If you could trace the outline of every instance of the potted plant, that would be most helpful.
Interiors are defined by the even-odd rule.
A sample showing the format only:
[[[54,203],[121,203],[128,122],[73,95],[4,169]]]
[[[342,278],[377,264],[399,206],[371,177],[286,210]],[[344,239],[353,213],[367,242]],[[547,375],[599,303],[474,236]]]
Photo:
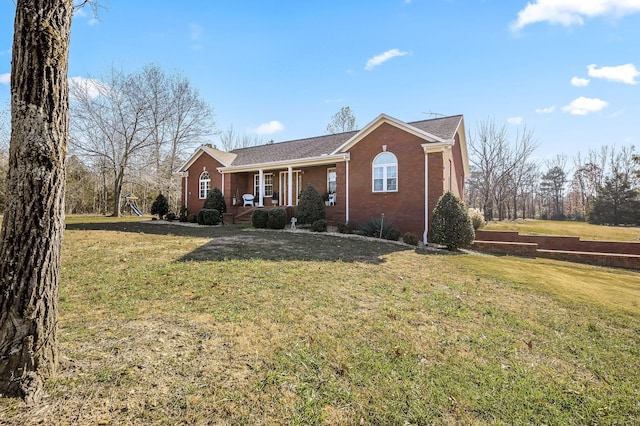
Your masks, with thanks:
[[[329,206],[329,193],[330,192],[326,191],[325,192],[323,195],[323,201],[324,199],[325,206]]]

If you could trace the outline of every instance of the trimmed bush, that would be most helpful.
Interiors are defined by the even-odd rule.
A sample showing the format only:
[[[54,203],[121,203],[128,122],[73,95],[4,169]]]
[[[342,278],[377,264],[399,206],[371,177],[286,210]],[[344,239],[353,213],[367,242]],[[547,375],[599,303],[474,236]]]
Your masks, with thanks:
[[[218,210],[221,214],[227,211],[226,207],[226,203],[224,199],[223,195],[220,189],[215,186],[208,194],[203,206],[204,209],[213,209]]]
[[[353,229],[352,228],[349,224],[341,222],[340,221],[337,225],[337,229],[339,233],[344,234],[349,234],[353,233]]]
[[[186,221],[190,223],[197,223],[198,221],[198,215],[196,214],[190,214],[186,216]]]
[[[475,237],[475,233],[465,205],[462,200],[449,191],[441,196],[434,210],[431,224],[432,242],[439,244],[445,245],[448,249],[453,251],[459,248],[469,246],[473,241]]]
[[[285,209],[281,208],[274,208],[268,210],[268,227],[271,229],[284,229],[287,223],[287,213]]]
[[[484,214],[480,209],[474,208],[469,208],[468,210],[468,214],[473,226],[474,230],[477,230],[483,228],[486,224],[486,222],[484,218]]]
[[[319,219],[315,221],[314,221],[311,226],[311,230],[314,232],[326,232],[327,230],[327,221],[324,219]]]
[[[326,218],[324,201],[315,188],[310,183],[301,193],[297,209],[297,214],[298,224],[312,224],[318,220]]]
[[[251,221],[253,228],[267,228],[268,224],[269,216],[268,211],[264,209],[256,209],[252,211]]]
[[[182,206],[180,210],[180,214],[179,219],[180,222],[188,222],[188,211],[186,207],[184,206]]]
[[[417,236],[414,233],[408,232],[403,235],[403,242],[408,245],[417,246],[419,241]]]
[[[383,238],[389,240],[393,240],[397,241],[402,235],[390,222],[386,221],[383,222],[381,218],[371,218],[360,227],[360,234],[369,237],[379,238]]]
[[[153,215],[157,214],[159,219],[162,219],[169,211],[169,204],[167,198],[160,192],[152,204],[151,209],[151,214]]]
[[[202,225],[206,225],[210,226],[219,224],[221,216],[219,211],[215,209],[201,209],[198,213],[197,220],[198,224]]]
[[[165,219],[168,221],[173,221],[177,219],[177,215],[175,213],[171,212],[166,214]]]

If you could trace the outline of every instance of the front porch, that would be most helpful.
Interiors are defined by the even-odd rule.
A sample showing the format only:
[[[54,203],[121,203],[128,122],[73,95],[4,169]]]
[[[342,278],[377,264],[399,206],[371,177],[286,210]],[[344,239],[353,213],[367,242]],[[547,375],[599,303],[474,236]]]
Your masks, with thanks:
[[[248,206],[236,205],[228,208],[228,212],[225,216],[225,224],[251,224],[251,220],[252,212],[256,209],[265,209],[282,208],[286,209],[289,223],[291,217],[296,217],[296,212],[297,206],[290,206],[270,205],[261,207],[257,206]],[[334,226],[340,222],[344,222],[341,211],[334,206],[325,206],[326,219],[329,225]],[[228,223],[228,218],[232,221]]]

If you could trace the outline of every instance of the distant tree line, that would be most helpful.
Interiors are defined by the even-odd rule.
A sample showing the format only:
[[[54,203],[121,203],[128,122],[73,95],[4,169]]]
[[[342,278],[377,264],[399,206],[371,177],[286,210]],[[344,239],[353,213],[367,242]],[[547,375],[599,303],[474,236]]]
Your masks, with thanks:
[[[510,134],[506,125],[497,126],[492,119],[478,123],[476,132],[469,131],[469,152],[471,173],[466,186],[467,205],[483,210],[486,220],[499,220],[523,218],[532,218],[587,221],[598,224],[623,225],[640,225],[640,158],[632,145],[619,147],[603,146],[598,150],[591,150],[585,155],[579,153],[570,160],[563,154],[546,161],[535,160],[534,154],[538,145],[532,132],[526,129],[514,136]]]

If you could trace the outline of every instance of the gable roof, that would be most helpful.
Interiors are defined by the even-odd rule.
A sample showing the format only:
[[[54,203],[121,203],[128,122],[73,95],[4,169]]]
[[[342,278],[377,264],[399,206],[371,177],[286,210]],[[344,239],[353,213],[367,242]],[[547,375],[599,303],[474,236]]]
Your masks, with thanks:
[[[457,115],[406,123],[382,113],[361,130],[281,142],[237,149],[227,152],[202,145],[179,170],[184,172],[204,151],[223,165],[223,169],[231,170],[252,167],[268,167],[277,164],[283,164],[299,162],[320,161],[335,162],[337,158],[344,158],[349,148],[357,143],[385,122],[415,135],[429,143],[439,144],[452,142],[463,121],[463,115]],[[463,150],[466,157],[466,145]]]

